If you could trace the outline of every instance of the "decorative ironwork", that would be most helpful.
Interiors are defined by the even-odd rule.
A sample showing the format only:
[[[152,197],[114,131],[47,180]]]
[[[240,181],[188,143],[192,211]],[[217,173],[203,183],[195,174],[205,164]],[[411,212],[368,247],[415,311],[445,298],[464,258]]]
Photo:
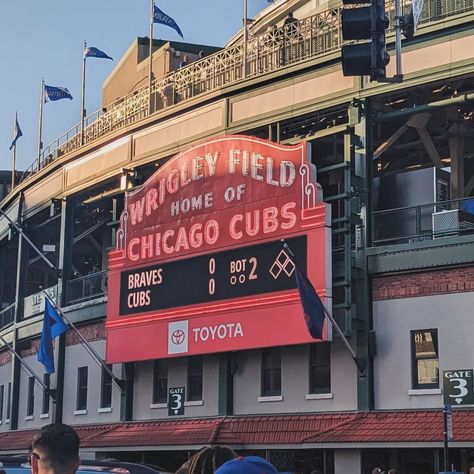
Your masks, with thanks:
[[[21,182],[33,175],[56,159],[79,148],[147,117],[151,107],[152,114],[198,96],[238,82],[243,79],[244,63],[242,43],[217,52],[154,81],[151,87],[150,108],[148,102],[148,85],[89,115],[85,120],[85,127],[82,136],[80,124],[78,124],[44,148],[39,159],[32,164],[22,175]],[[247,58],[245,66],[248,77],[256,77],[311,59],[323,56],[339,49],[342,44],[341,21],[341,8],[334,8],[319,13],[301,20],[296,24],[273,28],[266,33],[249,38],[247,46]],[[420,23],[428,23],[474,10],[474,0],[425,0]],[[387,0],[387,10],[393,29],[394,5],[396,0]],[[411,5],[411,0],[403,0],[403,11],[408,12]]]

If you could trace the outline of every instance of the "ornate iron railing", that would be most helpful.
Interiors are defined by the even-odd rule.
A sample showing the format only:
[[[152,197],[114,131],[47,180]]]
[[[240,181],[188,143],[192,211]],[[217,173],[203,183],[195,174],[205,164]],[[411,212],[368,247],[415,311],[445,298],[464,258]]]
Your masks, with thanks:
[[[244,65],[242,43],[222,50],[152,82],[149,107],[148,85],[89,115],[86,119],[83,134],[79,123],[74,127],[45,147],[40,156],[23,174],[22,181],[46,166],[51,162],[61,156],[93,142],[115,131],[137,122],[156,112],[171,107],[205,93],[211,92],[240,81],[245,77],[255,77],[338,50],[342,46],[341,8],[333,8],[319,13],[301,20],[294,26],[274,28],[266,33],[250,37],[247,46],[247,57]],[[428,23],[474,10],[474,0],[426,0],[424,5],[420,23]],[[394,13],[394,0],[387,0],[386,5],[392,28]],[[402,0],[404,12],[408,12],[411,6],[411,0]]]
[[[92,272],[87,275],[67,281],[66,284],[66,303],[69,305],[80,303],[104,296],[107,292],[107,281],[108,271],[101,271],[92,273]]]

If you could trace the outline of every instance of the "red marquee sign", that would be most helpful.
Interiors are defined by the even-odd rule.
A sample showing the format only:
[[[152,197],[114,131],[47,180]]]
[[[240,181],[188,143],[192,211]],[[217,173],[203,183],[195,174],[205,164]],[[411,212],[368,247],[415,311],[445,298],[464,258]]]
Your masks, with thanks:
[[[280,241],[284,238],[295,253],[297,264],[304,268],[322,298],[330,299],[331,261],[329,206],[323,203],[320,187],[315,180],[315,171],[307,156],[307,145],[286,146],[247,136],[228,136],[201,143],[169,160],[143,186],[127,194],[120,228],[117,233],[117,249],[109,253],[109,265],[106,356],[109,363],[141,360],[302,343],[313,341],[307,332],[296,287],[293,263]]]

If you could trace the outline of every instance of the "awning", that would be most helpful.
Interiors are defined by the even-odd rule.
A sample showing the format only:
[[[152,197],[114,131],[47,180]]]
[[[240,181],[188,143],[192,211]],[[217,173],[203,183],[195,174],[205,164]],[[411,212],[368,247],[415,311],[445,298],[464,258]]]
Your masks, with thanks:
[[[75,426],[81,439],[81,448],[112,448],[167,446],[197,446],[216,444],[234,445],[240,447],[260,445],[278,445],[340,443],[398,443],[443,442],[443,414],[441,409],[424,411],[350,412],[322,414],[235,416],[209,418],[165,420],[86,425]],[[455,442],[474,442],[474,409],[454,409],[453,414],[453,434]],[[24,450],[29,448],[35,430],[22,430],[0,433],[0,451]]]

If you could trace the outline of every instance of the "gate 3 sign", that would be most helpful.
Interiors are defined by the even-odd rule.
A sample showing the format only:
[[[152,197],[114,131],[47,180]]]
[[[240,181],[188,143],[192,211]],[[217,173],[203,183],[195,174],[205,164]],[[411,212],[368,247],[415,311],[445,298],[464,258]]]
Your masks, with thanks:
[[[285,238],[293,249],[300,266],[307,269],[308,276],[322,298],[331,298],[331,277],[330,214],[328,205],[323,203],[320,187],[315,180],[315,171],[307,156],[307,145],[286,146],[251,137],[238,135],[218,138],[200,144],[174,157],[160,168],[138,189],[127,193],[115,250],[109,253],[108,301],[106,331],[106,356],[109,363],[161,358],[303,343],[313,341],[307,332],[295,283],[295,266],[282,246],[281,239]]]
[[[445,404],[462,405],[474,405],[474,394],[473,373],[473,369],[458,369],[454,370],[443,371],[443,384],[444,402]]]

